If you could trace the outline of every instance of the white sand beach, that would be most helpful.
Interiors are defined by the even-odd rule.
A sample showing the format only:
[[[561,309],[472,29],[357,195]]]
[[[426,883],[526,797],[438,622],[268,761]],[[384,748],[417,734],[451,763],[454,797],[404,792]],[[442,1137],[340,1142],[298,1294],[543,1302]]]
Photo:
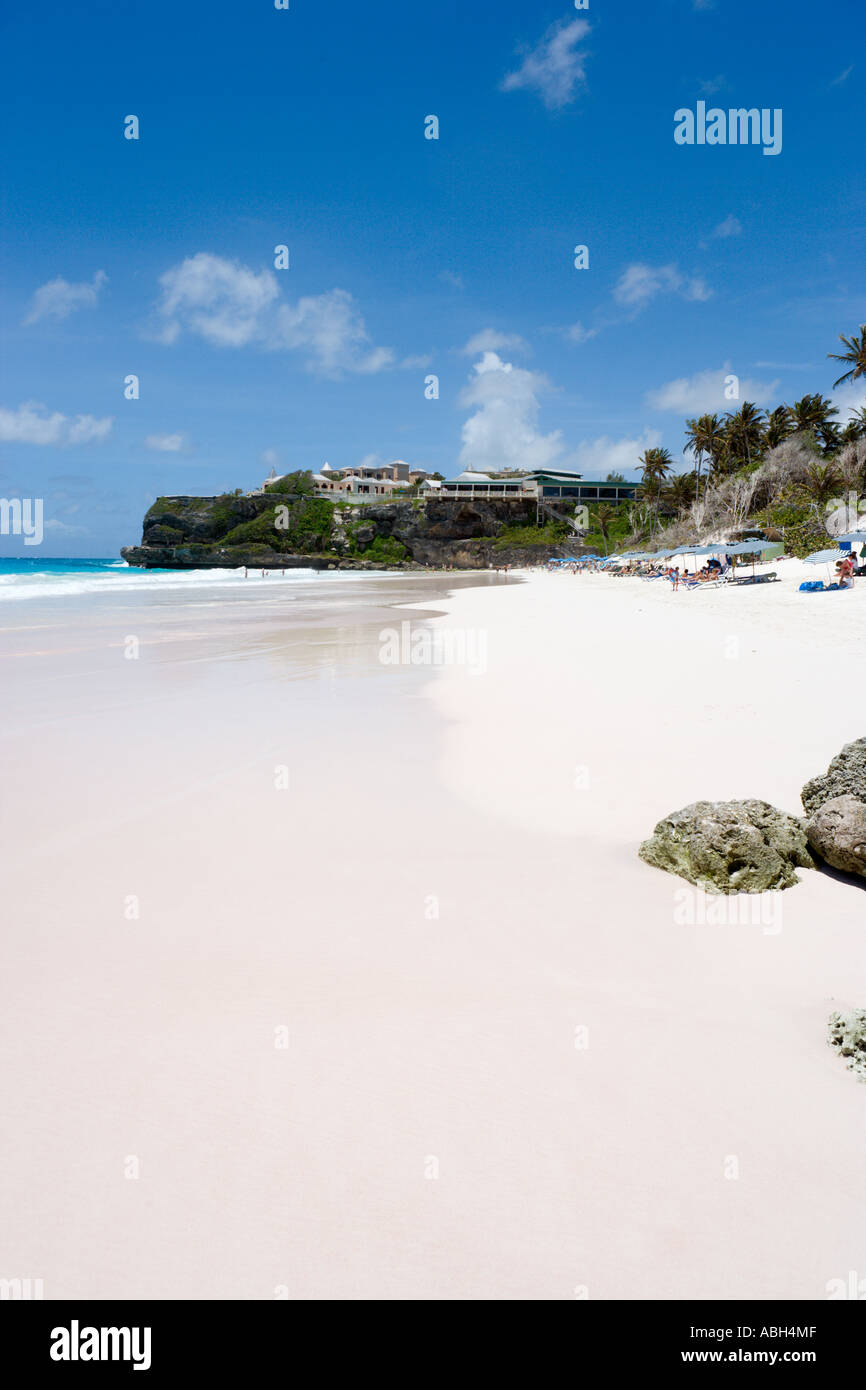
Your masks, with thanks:
[[[298,623],[272,590],[265,610],[212,597],[2,615],[5,728],[6,931],[2,949],[3,1114],[2,1275],[44,1279],[46,1298],[409,1299],[826,1299],[828,1282],[866,1269],[866,1218],[860,1192],[866,1129],[866,1091],[825,1043],[829,1013],[866,1004],[866,894],[851,882],[810,871],[758,923],[684,924],[680,880],[642,864],[636,849],[662,816],[697,799],[759,797],[798,814],[800,787],[863,730],[865,580],[851,593],[799,594],[797,562],[781,562],[779,585],[673,594],[668,584],[540,572],[497,587],[481,576],[442,599],[451,576],[419,580],[415,607],[387,608],[416,596],[404,579],[382,580],[363,610],[339,609]],[[381,663],[382,629],[408,621],[463,641],[475,662],[431,667]],[[137,633],[141,655],[127,661],[123,645]]]

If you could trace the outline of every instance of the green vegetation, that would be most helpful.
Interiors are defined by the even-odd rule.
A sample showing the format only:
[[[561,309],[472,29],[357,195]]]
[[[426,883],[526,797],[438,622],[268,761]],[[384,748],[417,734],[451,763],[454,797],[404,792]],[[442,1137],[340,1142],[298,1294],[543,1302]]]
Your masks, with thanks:
[[[537,546],[554,547],[563,544],[572,533],[569,525],[566,521],[558,522],[552,520],[541,526],[525,525],[506,526],[496,536],[493,546],[494,550],[503,550],[513,547],[524,547]]]
[[[221,546],[263,544],[280,553],[307,553],[328,551],[331,547],[331,533],[334,505],[326,499],[309,498],[302,500],[281,503],[264,511],[251,520],[234,525],[220,540]]]
[[[671,456],[664,450],[648,449],[640,461],[643,476],[634,505],[628,512],[630,524],[625,534],[617,521],[595,525],[585,541],[596,549],[598,540],[627,548],[651,542],[661,547],[696,540],[711,531],[732,532],[750,524],[783,541],[788,552],[802,555],[826,545],[829,533],[824,520],[851,495],[858,499],[866,493],[866,408],[859,409],[842,425],[834,402],[817,391],[766,412],[749,400],[724,415],[709,413],[686,421],[684,453],[692,455],[692,470],[670,477]],[[859,334],[840,338],[844,351],[827,355],[847,368],[834,386],[866,378],[866,325],[860,325]]]
[[[350,553],[354,556],[386,567],[392,565],[400,564],[410,556],[406,546],[391,536],[385,537],[376,535],[368,544],[360,543],[352,537],[350,544]]]
[[[237,514],[236,499],[232,494],[222,494],[215,499],[211,510],[211,518],[218,526],[230,527]]]
[[[631,532],[631,519],[629,509],[622,506],[615,507],[602,503],[589,514],[590,528],[582,539],[582,544],[597,554],[613,553],[625,543]]]
[[[311,496],[315,494],[315,486],[311,470],[296,470],[275,480],[267,486],[266,491],[270,493],[291,494],[297,496]]]

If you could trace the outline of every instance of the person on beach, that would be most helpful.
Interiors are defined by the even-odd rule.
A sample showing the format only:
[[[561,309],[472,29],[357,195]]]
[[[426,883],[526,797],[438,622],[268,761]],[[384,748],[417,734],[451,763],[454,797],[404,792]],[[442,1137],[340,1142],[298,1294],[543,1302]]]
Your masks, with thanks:
[[[854,562],[850,555],[837,564],[839,576],[839,584],[841,589],[854,588],[853,574],[854,570]]]

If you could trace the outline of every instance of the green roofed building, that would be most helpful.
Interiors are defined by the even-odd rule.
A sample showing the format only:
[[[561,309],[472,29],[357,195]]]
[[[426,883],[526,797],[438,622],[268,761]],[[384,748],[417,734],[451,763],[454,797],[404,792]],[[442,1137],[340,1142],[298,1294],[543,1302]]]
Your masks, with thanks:
[[[550,501],[562,499],[585,504],[604,502],[615,504],[633,501],[638,484],[587,480],[576,472],[551,469],[530,471],[525,474],[495,477],[469,468],[454,479],[444,481],[434,489],[439,496],[455,496],[526,499],[531,498]]]
[[[533,471],[528,476],[533,482],[536,495],[545,499],[569,498],[582,503],[608,502],[614,504],[633,501],[638,483],[597,481],[584,479],[580,474],[558,470]]]

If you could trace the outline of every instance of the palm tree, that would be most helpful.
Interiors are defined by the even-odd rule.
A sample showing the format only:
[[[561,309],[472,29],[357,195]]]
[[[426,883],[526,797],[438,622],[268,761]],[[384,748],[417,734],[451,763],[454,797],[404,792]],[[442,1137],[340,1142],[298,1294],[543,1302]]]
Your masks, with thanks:
[[[795,432],[803,432],[810,431],[818,435],[822,429],[838,412],[830,400],[818,393],[806,395],[789,408]]]
[[[608,532],[610,524],[616,515],[616,509],[605,503],[600,503],[596,508],[594,512],[590,512],[590,517],[591,521],[595,522],[601,532],[603,539],[605,554],[606,556],[608,552],[607,548]]]
[[[665,478],[672,470],[673,461],[670,452],[665,448],[654,447],[646,449],[643,456],[638,460],[642,473],[642,487],[645,495],[655,497],[655,515],[657,524],[659,504]]]
[[[722,424],[717,414],[706,414],[696,419],[687,419],[686,424],[686,444],[682,453],[691,452],[695,458],[696,496],[699,496],[701,468],[704,458],[709,458],[714,468],[722,451],[724,432]]]
[[[818,427],[817,433],[822,445],[824,454],[828,455],[837,452],[842,442],[842,435],[841,428],[837,422],[828,419]]]
[[[834,495],[841,485],[841,479],[832,463],[816,463],[810,463],[803,476],[803,485],[808,493],[821,507]]]
[[[763,439],[764,412],[751,402],[745,401],[737,412],[728,413],[726,417],[726,434],[731,445],[745,452],[745,463],[751,468],[753,450],[758,453]]]
[[[866,375],[866,325],[861,324],[859,334],[850,338],[840,335],[840,340],[847,350],[844,354],[829,353],[827,357],[850,365],[848,369],[834,384],[834,389],[845,382],[853,382],[862,376]]]
[[[669,498],[680,514],[686,511],[694,500],[695,496],[695,474],[690,472],[675,475],[670,481],[669,488]]]
[[[789,407],[782,405],[767,413],[764,431],[764,443],[768,449],[774,448],[790,435],[793,427]]]
[[[841,439],[843,443],[853,442],[866,437],[866,407],[860,407],[852,413],[841,434]]]

